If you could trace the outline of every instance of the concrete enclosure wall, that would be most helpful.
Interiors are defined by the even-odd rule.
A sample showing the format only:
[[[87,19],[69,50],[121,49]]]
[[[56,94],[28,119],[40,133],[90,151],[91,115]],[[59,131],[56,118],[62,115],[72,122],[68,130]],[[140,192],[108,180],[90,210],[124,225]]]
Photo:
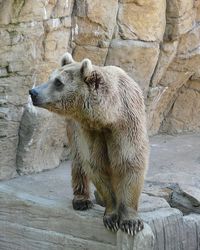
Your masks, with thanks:
[[[0,4],[0,31],[1,35],[0,46],[0,179],[15,177],[16,173],[25,174],[55,167],[67,154],[66,150],[67,140],[65,133],[65,120],[45,111],[32,107],[28,99],[28,90],[34,85],[45,81],[52,70],[57,67],[62,54],[67,51],[71,52],[76,60],[81,60],[85,57],[90,58],[94,64],[105,65],[117,65],[126,70],[140,85],[143,89],[146,101],[149,131],[151,135],[161,132],[176,133],[187,131],[200,131],[200,0],[152,0],[151,2],[143,0],[43,0],[2,0]]]

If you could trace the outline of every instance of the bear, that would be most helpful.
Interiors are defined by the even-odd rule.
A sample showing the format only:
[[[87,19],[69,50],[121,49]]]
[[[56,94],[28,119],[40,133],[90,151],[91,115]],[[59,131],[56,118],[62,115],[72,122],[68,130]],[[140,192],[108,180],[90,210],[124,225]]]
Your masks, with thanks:
[[[91,60],[85,58],[80,62],[76,62],[69,53],[65,53],[61,60],[61,66],[51,74],[48,81],[30,90],[29,93],[32,99],[33,105],[43,108],[61,115],[68,119],[68,135],[72,153],[72,185],[74,194],[73,205],[74,209],[81,210],[92,208],[92,203],[90,199],[89,182],[91,181],[96,188],[99,198],[105,206],[105,210],[103,218],[103,223],[107,229],[115,232],[119,229],[126,233],[133,236],[144,228],[143,220],[138,215],[139,200],[143,187],[145,174],[148,166],[149,152],[149,141],[147,132],[145,106],[142,91],[139,86],[125,71],[118,67],[114,66],[99,66],[92,64]]]

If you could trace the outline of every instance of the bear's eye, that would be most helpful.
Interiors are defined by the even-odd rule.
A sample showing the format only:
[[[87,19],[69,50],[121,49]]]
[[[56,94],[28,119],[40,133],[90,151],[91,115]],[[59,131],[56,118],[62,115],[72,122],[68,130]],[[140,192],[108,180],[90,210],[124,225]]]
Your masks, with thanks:
[[[57,87],[59,87],[63,86],[63,84],[57,77],[54,81],[54,85]]]

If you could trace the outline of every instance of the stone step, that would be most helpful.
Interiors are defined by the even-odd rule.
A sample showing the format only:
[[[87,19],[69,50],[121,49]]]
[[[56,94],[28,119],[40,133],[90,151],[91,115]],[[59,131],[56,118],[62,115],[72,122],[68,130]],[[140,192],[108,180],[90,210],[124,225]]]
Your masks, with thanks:
[[[167,202],[162,198],[150,196],[146,194],[142,194],[140,208],[140,215],[145,222],[145,229],[134,237],[130,237],[120,231],[116,234],[106,230],[103,225],[102,219],[104,208],[95,204],[94,208],[90,210],[80,212],[72,210],[71,199],[71,191],[63,192],[65,183],[70,175],[70,169],[65,165],[57,169],[46,172],[33,176],[26,176],[0,183],[0,249],[4,250],[23,250],[50,249],[54,250],[61,249],[73,250],[77,249],[100,250],[114,249],[121,250],[187,250],[196,250],[200,249],[200,215],[194,214],[183,216],[182,212],[175,208],[171,208]],[[59,180],[58,176],[66,176],[55,184],[52,177]],[[31,180],[35,179],[35,192]]]
[[[71,250],[94,249],[101,250],[115,250],[115,246],[94,241],[82,239],[77,238],[70,235],[55,232],[55,231],[44,230],[30,227],[23,226],[15,223],[5,222],[7,221],[1,221],[0,236],[0,250],[17,249],[23,250],[27,249],[36,250],[41,249],[49,250],[53,249],[60,250],[64,249]]]
[[[117,244],[121,246],[124,246],[121,242],[125,241],[128,248],[130,243],[134,248],[133,238],[125,235],[121,231],[118,235],[108,231],[104,228],[102,221],[103,212],[104,208],[97,205],[95,205],[93,209],[86,212],[78,212],[73,210],[68,200],[62,201],[54,200],[36,196],[22,192],[16,192],[16,190],[6,185],[1,184],[0,187],[0,249],[18,249],[22,250],[33,249],[65,249],[69,250],[78,249],[85,249],[110,250],[118,248]],[[152,231],[148,225],[145,225],[145,229],[134,239],[136,245],[145,237],[146,239],[144,244],[149,249],[149,245],[153,247],[154,237]],[[117,243],[117,238],[122,239]],[[122,247],[118,249],[130,249]]]

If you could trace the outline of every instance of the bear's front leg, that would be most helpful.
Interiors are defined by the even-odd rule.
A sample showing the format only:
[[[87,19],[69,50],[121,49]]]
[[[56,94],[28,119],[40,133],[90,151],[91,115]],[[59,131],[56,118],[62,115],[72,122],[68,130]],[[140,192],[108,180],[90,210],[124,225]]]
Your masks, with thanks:
[[[120,176],[118,179],[117,184],[115,190],[117,199],[118,215],[120,219],[119,220],[119,227],[122,231],[127,233],[132,236],[136,234],[143,229],[144,225],[142,220],[138,215],[138,208],[139,200],[141,193],[143,185],[144,179],[144,175],[143,170],[140,169],[138,172],[133,170],[127,172],[124,176],[125,177]]]
[[[67,134],[71,153],[72,161],[72,167],[71,171],[72,179],[72,185],[73,193],[74,197],[72,202],[74,210],[85,210],[90,209],[93,205],[93,204],[90,199],[89,181],[82,167],[82,164],[78,150],[77,139],[79,136],[76,123],[72,120],[67,120]]]
[[[74,210],[85,210],[89,209],[93,207],[93,204],[90,198],[89,182],[88,178],[83,170],[81,165],[79,161],[75,159],[74,159],[72,163],[72,183],[73,193],[74,197],[72,202]]]
[[[92,177],[92,181],[96,188],[98,193],[99,196],[100,194],[101,200],[101,201],[105,207],[105,210],[103,220],[104,225],[107,229],[112,231],[115,232],[119,229],[119,218],[117,208],[116,197],[114,192],[113,189],[110,177],[109,176],[107,173],[95,173],[95,176]]]

